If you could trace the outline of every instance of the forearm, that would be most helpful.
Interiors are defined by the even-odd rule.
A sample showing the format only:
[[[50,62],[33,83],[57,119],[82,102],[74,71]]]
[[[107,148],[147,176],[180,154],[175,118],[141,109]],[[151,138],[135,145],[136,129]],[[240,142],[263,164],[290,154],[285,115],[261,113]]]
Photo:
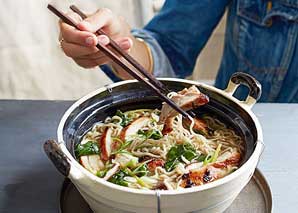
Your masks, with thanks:
[[[141,37],[149,44],[153,58],[153,74],[158,77],[175,77],[184,78],[192,74],[193,69],[198,55],[206,43],[214,28],[216,26],[223,14],[226,6],[230,0],[215,0],[211,2],[207,0],[197,1],[186,1],[173,0],[171,1],[166,1],[165,5],[158,15],[146,26],[144,30],[136,30],[132,33],[137,37]],[[137,45],[131,50],[131,55],[139,61],[147,70],[150,65],[146,51],[143,45]]]
[[[147,61],[147,66],[148,66],[147,70],[151,72],[154,76],[159,77],[177,77],[167,56],[158,42],[152,35],[149,31],[142,29],[134,29],[133,31],[132,29],[132,34],[139,42],[139,38],[140,39],[146,43],[148,55],[152,55],[147,57],[147,53],[143,56],[141,56],[137,50],[134,54],[136,59],[137,57],[139,61],[144,61],[143,65],[146,69],[146,65],[144,65]],[[111,69],[107,69],[108,68],[106,66],[104,70],[107,75],[111,74]],[[119,72],[115,69],[114,68],[114,73],[121,79],[125,79],[120,76],[117,72]],[[122,69],[117,66],[118,69],[124,73]],[[120,79],[113,79],[113,77],[110,78],[117,81]],[[151,62],[151,58],[152,56],[152,60]]]

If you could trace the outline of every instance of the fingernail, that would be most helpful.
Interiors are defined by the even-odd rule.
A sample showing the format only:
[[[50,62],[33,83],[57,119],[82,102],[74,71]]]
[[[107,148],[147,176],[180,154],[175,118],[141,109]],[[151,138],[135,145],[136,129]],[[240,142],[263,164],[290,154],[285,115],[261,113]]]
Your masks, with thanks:
[[[122,42],[118,45],[123,49],[128,49],[132,46],[131,45],[130,41],[126,40]]]
[[[94,38],[92,37],[88,37],[85,39],[85,43],[88,45],[94,45]]]
[[[98,42],[99,42],[104,45],[107,45],[109,42],[109,38],[106,36],[98,36]]]

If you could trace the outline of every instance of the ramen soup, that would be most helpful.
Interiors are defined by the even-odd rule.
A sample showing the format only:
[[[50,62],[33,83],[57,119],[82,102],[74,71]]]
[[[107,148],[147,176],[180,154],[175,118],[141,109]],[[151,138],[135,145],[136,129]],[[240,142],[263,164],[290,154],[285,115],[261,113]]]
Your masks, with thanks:
[[[96,123],[93,127],[83,138],[80,143],[76,146],[75,153],[81,165],[98,177],[118,185],[132,188],[153,190],[158,189],[169,190],[187,188],[197,186],[211,182],[223,177],[229,174],[238,168],[243,150],[243,139],[232,129],[228,128],[225,124],[215,117],[207,114],[191,119],[186,119],[171,109],[168,105],[164,104],[161,110],[157,109],[139,109],[123,112],[119,110],[112,116],[107,118],[103,121]],[[199,92],[195,86],[176,93],[170,93],[168,96],[182,108],[185,110],[195,108],[208,102],[208,97]]]

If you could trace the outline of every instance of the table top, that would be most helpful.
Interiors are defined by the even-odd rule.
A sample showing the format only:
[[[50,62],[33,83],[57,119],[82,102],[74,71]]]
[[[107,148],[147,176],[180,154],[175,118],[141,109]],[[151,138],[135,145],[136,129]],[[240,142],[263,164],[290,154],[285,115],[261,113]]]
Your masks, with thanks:
[[[5,213],[18,212],[44,213],[57,212],[59,203],[59,193],[64,177],[56,170],[43,151],[42,146],[46,139],[56,138],[56,130],[60,119],[65,110],[73,103],[69,101],[28,101],[2,100],[0,103],[0,133],[1,137],[0,144],[0,212]],[[253,110],[259,118],[263,128],[264,134],[264,142],[266,147],[258,167],[265,176],[271,188],[273,196],[273,206],[274,212],[295,212],[298,208],[298,169],[297,165],[298,159],[298,104],[256,104]]]

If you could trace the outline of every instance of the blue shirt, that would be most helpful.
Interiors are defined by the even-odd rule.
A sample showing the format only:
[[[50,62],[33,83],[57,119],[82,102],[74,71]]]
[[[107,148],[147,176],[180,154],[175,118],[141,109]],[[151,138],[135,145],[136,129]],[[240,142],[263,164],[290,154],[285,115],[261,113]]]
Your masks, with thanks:
[[[272,1],[266,0],[200,0],[196,1],[190,0],[167,0],[159,14],[152,19],[144,29],[140,30],[134,30],[133,34],[144,39],[150,46],[153,55],[154,65],[154,75],[158,77],[173,77],[184,78],[192,74],[196,61],[198,55],[208,40],[211,34],[223,15],[226,9],[228,9],[227,25],[225,35],[225,40],[223,56],[217,77],[215,82],[215,86],[222,89],[226,87],[230,77],[234,72],[241,71],[250,74],[260,81],[263,91],[260,101],[267,102],[298,102],[298,45],[297,41],[298,27],[298,0],[276,0]],[[237,92],[237,97],[244,97],[247,92],[245,88],[240,88]]]

